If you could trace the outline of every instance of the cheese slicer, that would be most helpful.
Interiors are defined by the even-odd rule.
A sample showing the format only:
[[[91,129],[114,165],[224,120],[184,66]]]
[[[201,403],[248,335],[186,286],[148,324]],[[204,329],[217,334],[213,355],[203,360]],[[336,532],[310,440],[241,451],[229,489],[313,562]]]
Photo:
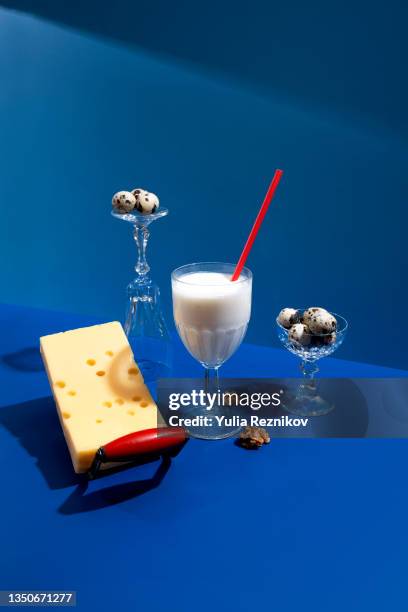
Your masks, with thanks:
[[[102,465],[106,463],[121,463],[134,461],[141,456],[152,455],[161,455],[183,444],[187,440],[188,435],[185,429],[181,427],[159,427],[131,433],[116,439],[102,446],[98,449],[88,474],[89,479],[94,479],[98,473]]]

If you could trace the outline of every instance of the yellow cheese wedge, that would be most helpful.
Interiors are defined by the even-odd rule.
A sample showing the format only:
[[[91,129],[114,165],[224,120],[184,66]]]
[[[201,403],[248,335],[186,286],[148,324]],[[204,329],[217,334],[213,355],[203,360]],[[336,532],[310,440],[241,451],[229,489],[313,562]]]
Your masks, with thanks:
[[[119,322],[108,323],[45,336],[40,339],[41,352],[58,410],[59,417],[70,452],[75,471],[80,473],[88,470],[99,447],[117,438],[135,431],[157,427],[158,412],[157,407],[148,390],[134,358],[126,336]]]

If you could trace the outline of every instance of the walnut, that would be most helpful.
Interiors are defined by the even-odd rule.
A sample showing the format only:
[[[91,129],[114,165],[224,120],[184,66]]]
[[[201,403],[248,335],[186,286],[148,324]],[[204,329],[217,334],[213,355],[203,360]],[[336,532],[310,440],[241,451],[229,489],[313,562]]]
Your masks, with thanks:
[[[256,449],[260,447],[264,444],[268,444],[270,441],[270,437],[268,433],[264,428],[260,427],[255,427],[247,426],[240,434],[239,438],[239,442],[242,447],[249,449]]]

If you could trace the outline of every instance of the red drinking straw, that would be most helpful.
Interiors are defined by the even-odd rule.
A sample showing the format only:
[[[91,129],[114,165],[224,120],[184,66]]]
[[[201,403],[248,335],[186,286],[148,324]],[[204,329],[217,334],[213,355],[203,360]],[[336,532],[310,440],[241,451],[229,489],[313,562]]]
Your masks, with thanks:
[[[237,264],[231,280],[236,281],[239,277],[244,266],[247,258],[255,240],[257,234],[263,221],[281,178],[284,171],[277,169],[271,182],[263,202],[248,238]]]

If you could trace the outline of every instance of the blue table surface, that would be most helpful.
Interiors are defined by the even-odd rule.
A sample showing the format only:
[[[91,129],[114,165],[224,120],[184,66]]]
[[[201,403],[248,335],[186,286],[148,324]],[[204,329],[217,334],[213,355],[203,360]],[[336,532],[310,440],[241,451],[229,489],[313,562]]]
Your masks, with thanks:
[[[156,461],[87,483],[74,474],[38,351],[38,336],[101,321],[80,316],[6,305],[0,306],[0,455],[1,459],[0,590],[76,590],[79,610],[201,611],[207,609],[245,611],[259,607],[281,611],[302,609],[318,611],[406,610],[407,527],[408,503],[406,470],[408,451],[406,440],[278,439],[256,453],[243,451],[230,440],[211,442],[191,440],[169,465]],[[281,349],[244,345],[223,368],[224,377],[273,377],[297,375],[297,359]],[[333,359],[322,360],[323,376],[377,377],[407,376],[407,372]],[[174,376],[200,376],[200,368],[174,339]]]

